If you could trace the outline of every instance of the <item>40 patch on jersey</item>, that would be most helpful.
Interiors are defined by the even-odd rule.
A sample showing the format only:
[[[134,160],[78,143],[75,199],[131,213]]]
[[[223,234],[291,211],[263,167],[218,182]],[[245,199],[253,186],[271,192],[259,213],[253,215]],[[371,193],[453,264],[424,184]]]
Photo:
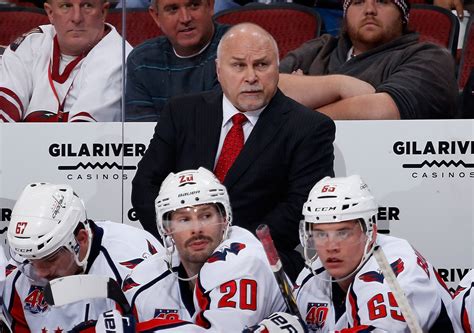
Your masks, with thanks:
[[[41,313],[45,312],[48,308],[48,304],[46,302],[44,298],[43,288],[38,286],[30,286],[30,288],[27,296],[24,301],[24,310],[28,311],[34,314]]]
[[[326,321],[329,310],[328,303],[314,303],[308,302],[306,316],[305,320],[309,330],[312,331],[317,331],[321,330],[324,326]]]
[[[175,320],[179,320],[179,316],[178,311],[177,309],[155,309],[154,318],[158,318],[163,319],[177,321]]]

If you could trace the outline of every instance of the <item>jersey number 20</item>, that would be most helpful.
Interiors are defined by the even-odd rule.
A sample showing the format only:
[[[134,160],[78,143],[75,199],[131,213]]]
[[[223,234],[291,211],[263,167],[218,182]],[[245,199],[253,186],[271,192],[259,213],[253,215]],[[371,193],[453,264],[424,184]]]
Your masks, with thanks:
[[[257,282],[254,280],[242,279],[238,281],[232,280],[225,283],[220,286],[220,292],[224,294],[218,303],[218,307],[221,308],[225,307],[234,308],[238,307],[243,310],[250,310],[255,311],[257,307]],[[234,297],[238,291],[238,299]]]

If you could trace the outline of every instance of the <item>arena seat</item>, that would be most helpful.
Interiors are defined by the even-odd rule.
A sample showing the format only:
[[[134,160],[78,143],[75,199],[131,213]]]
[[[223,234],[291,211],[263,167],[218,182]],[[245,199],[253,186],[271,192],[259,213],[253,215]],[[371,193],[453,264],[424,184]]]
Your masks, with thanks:
[[[457,17],[449,10],[436,6],[425,4],[414,4],[411,8],[408,27],[420,34],[420,41],[425,42],[431,42],[447,48],[455,58],[457,49],[459,29],[459,22]]]
[[[458,83],[460,90],[464,89],[465,85],[470,74],[474,67],[474,16],[471,16],[467,25],[464,37],[463,48],[461,54],[458,76]]]
[[[38,8],[22,7],[0,7],[0,45],[8,45],[18,37],[27,32],[40,25],[49,24],[49,20],[44,10]]]
[[[134,47],[149,39],[162,35],[162,33],[150,15],[147,8],[130,8],[126,10],[126,40]],[[105,21],[115,26],[118,32],[122,35],[122,9],[110,9]]]
[[[304,6],[293,4],[267,4],[252,3],[245,6],[230,9],[219,12],[214,17],[216,21],[220,23],[233,25],[244,22],[251,22],[259,25],[272,34],[278,44],[280,59],[284,57],[288,52],[298,47],[306,41],[319,36],[321,27],[321,20],[319,15],[316,11]]]

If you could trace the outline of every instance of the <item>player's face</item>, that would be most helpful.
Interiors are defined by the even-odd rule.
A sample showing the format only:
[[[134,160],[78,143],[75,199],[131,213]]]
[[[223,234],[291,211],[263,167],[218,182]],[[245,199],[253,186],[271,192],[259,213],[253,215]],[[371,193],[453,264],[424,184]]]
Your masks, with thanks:
[[[50,21],[54,26],[56,31],[61,53],[76,56],[87,52],[92,48],[100,41],[104,34],[104,23],[109,4],[100,0],[50,0],[50,2],[46,2],[44,6]]]
[[[178,54],[184,56],[195,54],[208,44],[212,37],[214,32],[214,27],[212,19],[213,11],[213,1],[209,0],[157,0],[157,8],[150,6],[150,14],[162,31],[167,37]]]
[[[204,204],[202,205],[184,208],[177,210],[171,214],[171,221],[168,230],[175,243],[180,258],[184,265],[188,264],[203,264],[222,241],[224,229],[227,223],[225,219],[214,204]]]
[[[402,35],[402,21],[401,12],[391,0],[354,0],[347,10],[346,19],[347,32],[355,48],[363,52],[388,42]]]
[[[262,34],[244,34],[237,32],[223,42],[220,48],[220,52],[219,57],[216,61],[216,68],[219,82],[225,95],[234,106],[242,112],[258,110],[268,104],[271,99],[276,93],[279,75],[278,68],[278,56],[277,51],[270,39],[266,38],[262,38]]]
[[[35,260],[31,260],[31,265],[32,275],[35,280],[45,280],[49,281],[56,278],[72,275],[76,274],[79,270],[79,266],[75,263],[74,255],[64,247],[61,247],[59,250],[48,256],[44,258]]]
[[[360,263],[362,258],[367,237],[363,231],[360,223],[355,220],[345,221],[346,222],[336,223],[317,224],[313,226],[312,235],[314,242],[314,246],[323,265],[330,275],[336,279],[345,277],[354,271]]]

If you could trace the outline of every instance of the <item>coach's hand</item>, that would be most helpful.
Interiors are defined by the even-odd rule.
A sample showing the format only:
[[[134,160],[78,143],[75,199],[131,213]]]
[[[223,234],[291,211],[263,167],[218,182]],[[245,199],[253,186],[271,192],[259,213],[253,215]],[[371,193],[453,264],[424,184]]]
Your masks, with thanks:
[[[297,317],[287,313],[281,312],[276,312],[271,315],[263,320],[257,325],[244,329],[242,333],[260,332],[277,333],[287,332],[288,333],[307,333],[306,325]]]

